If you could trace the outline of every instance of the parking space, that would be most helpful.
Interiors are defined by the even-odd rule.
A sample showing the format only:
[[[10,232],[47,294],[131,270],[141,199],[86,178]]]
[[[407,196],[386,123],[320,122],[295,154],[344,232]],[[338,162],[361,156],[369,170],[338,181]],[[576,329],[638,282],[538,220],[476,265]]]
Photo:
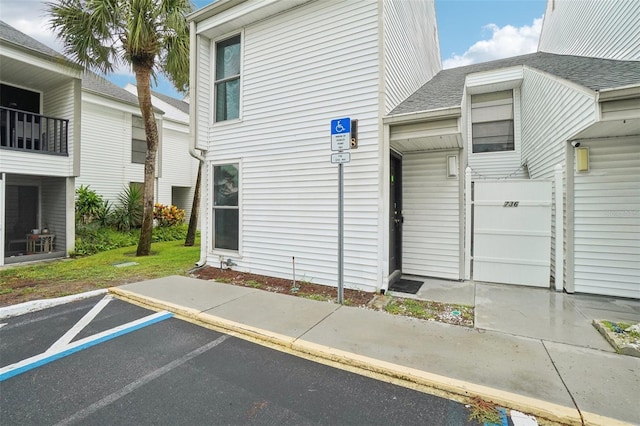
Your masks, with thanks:
[[[4,425],[55,424],[307,424],[468,424],[468,412],[461,404],[319,364],[172,318],[168,318],[107,339],[66,356],[46,362],[0,382],[0,416]],[[46,351],[70,331],[101,302],[105,305],[70,341],[68,346],[100,334],[107,334],[135,321],[141,321],[155,313],[117,300],[94,299],[12,319],[0,330],[2,343],[0,354],[3,367],[20,357],[12,352],[13,343],[20,347],[20,356],[29,356],[38,351]]]

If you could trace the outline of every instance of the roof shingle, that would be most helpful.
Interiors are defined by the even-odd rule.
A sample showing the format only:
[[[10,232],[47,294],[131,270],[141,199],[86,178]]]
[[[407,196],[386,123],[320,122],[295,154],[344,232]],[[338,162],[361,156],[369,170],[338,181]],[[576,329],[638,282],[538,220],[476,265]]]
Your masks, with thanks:
[[[442,70],[415,92],[391,111],[390,115],[408,113],[460,106],[466,77],[468,74],[524,65],[568,80],[594,91],[636,84],[640,84],[640,61],[624,61],[554,54],[539,52],[535,53],[461,67]]]

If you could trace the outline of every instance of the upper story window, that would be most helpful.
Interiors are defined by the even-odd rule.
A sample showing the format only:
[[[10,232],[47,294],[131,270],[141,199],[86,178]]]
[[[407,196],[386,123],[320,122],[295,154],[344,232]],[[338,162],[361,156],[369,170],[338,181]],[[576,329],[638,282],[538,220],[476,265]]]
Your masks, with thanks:
[[[217,122],[239,118],[240,102],[240,73],[241,55],[240,34],[219,42],[215,46],[215,121]]]
[[[147,147],[146,142],[146,135],[144,127],[144,123],[142,117],[138,116],[132,116],[132,132],[131,155],[131,162],[138,164],[145,164],[146,150]]]
[[[514,151],[514,123],[513,100],[513,90],[474,95],[471,96],[472,145],[472,153],[508,151]]]

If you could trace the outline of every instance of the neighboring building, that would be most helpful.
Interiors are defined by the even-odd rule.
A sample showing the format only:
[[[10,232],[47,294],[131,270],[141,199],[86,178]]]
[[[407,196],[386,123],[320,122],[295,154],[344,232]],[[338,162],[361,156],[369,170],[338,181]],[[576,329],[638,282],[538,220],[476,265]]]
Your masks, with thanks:
[[[384,120],[391,150],[401,154],[402,196],[404,223],[402,227],[402,272],[411,274],[548,287],[553,276],[558,290],[640,298],[640,84],[640,62],[611,60],[539,53],[444,70],[394,109]],[[447,166],[458,157],[462,165],[456,177]],[[464,164],[469,166],[466,181]]]
[[[640,3],[636,0],[548,0],[538,50],[543,52],[623,60],[640,60]]]
[[[128,185],[143,183],[146,142],[137,96],[74,64],[59,53],[0,21],[0,265],[56,257],[64,257],[75,248],[75,189],[84,184],[116,205],[119,196]],[[198,163],[189,154],[189,124],[187,103],[153,92],[153,100],[159,132],[159,145],[155,200],[163,204],[172,204],[184,209],[189,218]]]
[[[83,73],[82,90],[82,116],[83,138],[81,171],[76,181],[76,186],[85,185],[117,206],[119,196],[129,185],[142,185],[144,181],[144,164],[146,153],[146,137],[134,85],[124,89],[89,71]],[[155,189],[155,201],[166,205],[171,204],[190,212],[198,163],[189,154],[188,104],[166,96],[154,93],[152,98],[159,132],[159,137]]]
[[[202,259],[214,266],[230,258],[239,270],[290,278],[295,263],[296,279],[336,286],[338,218],[338,168],[330,162],[330,121],[343,116],[358,120],[358,146],[345,170],[345,286],[373,291],[387,286],[389,275],[397,267],[389,265],[388,233],[386,228],[390,151],[382,135],[382,117],[441,70],[435,11],[433,1],[319,1],[293,0],[276,2],[218,1],[188,16],[192,24],[192,88],[191,101],[196,115],[192,117],[198,148],[205,151],[206,165],[203,172]]]
[[[0,265],[54,257],[63,257],[74,248],[75,231],[74,210],[75,178],[80,172],[80,141],[81,69],[60,54],[1,21],[0,23]]]

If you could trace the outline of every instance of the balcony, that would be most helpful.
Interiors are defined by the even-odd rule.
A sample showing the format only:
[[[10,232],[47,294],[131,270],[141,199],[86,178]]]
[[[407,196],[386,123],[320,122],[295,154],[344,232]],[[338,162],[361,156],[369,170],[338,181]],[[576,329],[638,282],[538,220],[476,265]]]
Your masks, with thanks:
[[[0,149],[6,149],[46,154],[68,156],[68,140],[69,120],[45,116],[10,108],[0,107]]]

